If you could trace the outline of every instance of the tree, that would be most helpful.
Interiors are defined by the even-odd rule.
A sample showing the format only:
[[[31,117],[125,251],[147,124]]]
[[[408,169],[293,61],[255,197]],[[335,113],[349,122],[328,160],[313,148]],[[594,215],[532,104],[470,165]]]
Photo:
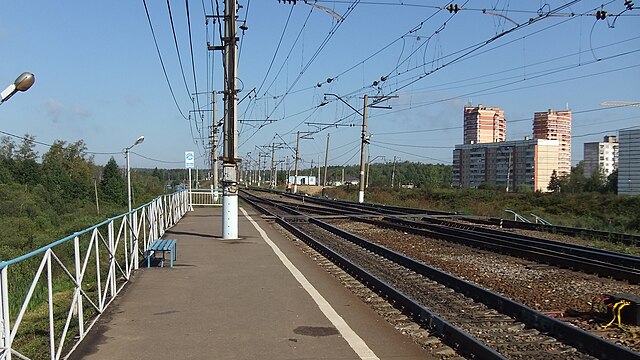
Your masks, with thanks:
[[[34,150],[35,146],[35,137],[26,133],[22,142],[15,153],[16,160],[23,161],[28,160],[32,161],[36,161],[38,157],[38,153]]]
[[[34,150],[35,146],[35,137],[27,134],[23,137],[23,141],[15,152],[14,156],[16,162],[13,175],[15,180],[22,184],[34,185],[40,183],[41,171],[40,165],[36,161],[38,157],[38,153]]]
[[[607,192],[610,193],[617,194],[618,192],[618,169],[615,169],[607,178],[607,179],[605,187]]]
[[[126,183],[115,160],[112,156],[102,171],[102,179],[100,183],[101,197],[104,201],[109,201],[119,205],[125,205],[127,202],[126,187]]]
[[[584,190],[588,192],[606,192],[606,178],[602,169],[597,169],[599,170],[595,172],[588,178],[587,178],[584,186]]]
[[[55,195],[55,198],[62,199],[67,203],[75,200],[88,198],[92,193],[92,158],[88,157],[86,153],[86,147],[82,140],[67,145],[64,141],[57,140],[43,156],[42,168],[44,180],[44,184],[48,191]]]
[[[14,141],[10,138],[10,137],[6,136],[0,140],[0,158],[3,159],[13,159],[14,157],[14,153],[16,145]]]
[[[547,187],[548,190],[555,193],[559,193],[561,190],[561,181],[558,175],[556,170],[554,169],[552,172],[549,183]]]

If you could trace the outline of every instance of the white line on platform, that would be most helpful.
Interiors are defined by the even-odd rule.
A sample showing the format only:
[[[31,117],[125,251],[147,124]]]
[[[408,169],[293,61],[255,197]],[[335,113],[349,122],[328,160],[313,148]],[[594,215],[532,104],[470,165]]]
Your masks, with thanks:
[[[333,324],[350,346],[356,353],[360,359],[367,360],[380,360],[368,346],[333,308],[328,302],[315,288],[306,278],[291,262],[286,256],[268,236],[264,230],[253,220],[243,208],[240,208],[241,212],[251,223],[260,234],[266,243],[269,245],[280,260],[302,286],[309,294],[329,321]]]

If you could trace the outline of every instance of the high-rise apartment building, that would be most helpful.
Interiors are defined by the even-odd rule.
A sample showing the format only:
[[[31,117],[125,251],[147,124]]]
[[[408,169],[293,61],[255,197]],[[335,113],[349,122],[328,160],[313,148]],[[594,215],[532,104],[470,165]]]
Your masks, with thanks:
[[[481,104],[477,106],[468,105],[464,107],[464,144],[485,143],[490,143],[504,141],[506,140],[506,122],[503,109],[495,107],[488,107]]]
[[[584,144],[584,176],[589,177],[600,171],[605,177],[610,175],[618,166],[618,155],[619,145],[616,136],[605,136],[603,142],[593,142]]]
[[[469,144],[456,145],[453,151],[453,186],[469,188],[476,188],[484,183],[496,186],[502,186],[509,191],[514,191],[518,185],[525,185],[536,191],[546,192],[552,173],[558,167],[559,145],[558,140],[526,139],[527,140],[510,141],[491,143]]]
[[[640,127],[630,129],[620,130],[618,139],[619,143],[618,181],[618,194],[625,195],[640,195]]]
[[[535,139],[558,140],[559,146],[558,166],[557,171],[559,175],[565,174],[569,174],[571,170],[571,111],[555,111],[551,109],[545,112],[534,112],[533,135]]]

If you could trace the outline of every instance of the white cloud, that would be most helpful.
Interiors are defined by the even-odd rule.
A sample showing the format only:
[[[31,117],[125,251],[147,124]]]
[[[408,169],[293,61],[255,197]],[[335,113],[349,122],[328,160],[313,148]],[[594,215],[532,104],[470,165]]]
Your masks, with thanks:
[[[85,120],[91,117],[91,113],[87,110],[75,104],[69,111],[63,104],[52,98],[49,98],[45,103],[46,112],[49,117],[53,123],[58,123],[62,120]]]
[[[136,107],[142,103],[143,103],[143,100],[139,97],[132,95],[125,95],[125,102],[128,106],[132,107]]]
[[[60,122],[59,121],[64,111],[64,108],[62,104],[51,98],[50,98],[45,102],[45,107],[47,114],[51,119],[54,123]]]

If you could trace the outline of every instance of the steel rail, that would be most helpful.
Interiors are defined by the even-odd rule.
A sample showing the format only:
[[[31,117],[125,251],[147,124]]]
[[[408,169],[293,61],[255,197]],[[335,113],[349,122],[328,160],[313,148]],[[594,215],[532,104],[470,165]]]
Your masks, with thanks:
[[[507,219],[497,218],[479,219],[472,216],[461,216],[462,214],[458,212],[447,212],[443,211],[411,208],[379,204],[366,203],[362,204],[350,201],[334,199],[333,200],[316,197],[307,197],[307,201],[312,201],[318,203],[339,203],[352,208],[364,208],[370,210],[374,210],[378,209],[380,213],[391,215],[394,213],[399,214],[421,214],[451,216],[456,216],[466,221],[496,226],[501,226],[504,228],[515,228],[520,229],[554,233],[572,236],[582,236],[596,239],[609,240],[614,240],[630,246],[640,246],[640,235],[629,234],[587,229],[556,225],[547,225],[541,224],[520,222]],[[273,190],[256,189],[251,190],[278,192]],[[287,194],[285,196],[296,197],[301,195]]]
[[[629,246],[640,246],[640,235],[629,234],[579,228],[556,225],[547,225],[532,223],[517,222],[512,220],[495,218],[490,218],[492,224],[500,224],[501,222],[503,228],[514,228],[528,230],[540,231],[561,234],[571,236],[580,236],[611,241],[614,240]]]
[[[383,257],[469,297],[517,320],[583,352],[602,359],[640,359],[640,354],[610,342],[576,327],[545,315],[522,304],[432,267],[412,259],[404,255],[373,243],[312,217],[308,217],[309,222]],[[345,270],[355,275],[377,292],[399,305],[403,311],[434,332],[450,345],[477,358],[486,359],[504,359],[504,357],[455,326],[415,302],[403,294],[347,260],[281,217],[276,216],[276,222]]]
[[[276,217],[277,223],[344,270],[360,280],[374,291],[390,300],[400,310],[409,315],[419,323],[432,331],[446,342],[462,353],[482,359],[493,360],[506,360],[506,358],[454,325],[419,304],[368,272],[354,264],[336,252],[325,246],[320,242],[297,227],[262,206],[256,206],[259,210]],[[239,195],[250,204],[255,205],[253,201],[245,197],[246,191]]]
[[[574,326],[548,316],[517,302],[425,264],[412,259],[404,255],[368,241],[317,219],[309,218],[310,222],[318,225],[324,229],[355,243],[377,254],[395,262],[444,285],[464,294],[469,297],[518,320],[529,326],[546,333],[563,342],[596,357],[603,359],[640,359],[640,355],[626,348],[614,344]]]
[[[522,235],[509,234],[502,231],[490,229],[472,225],[462,225],[456,222],[424,216],[420,217],[422,221],[413,221],[389,215],[381,222],[361,217],[352,219],[415,233],[422,236],[434,237],[442,240],[456,242],[464,245],[502,253],[552,265],[627,281],[631,283],[640,283],[640,257],[577,245],[564,243]],[[326,206],[333,205],[337,208],[354,210],[357,206],[351,207],[320,199],[319,203]],[[364,212],[370,214],[370,209]],[[303,197],[307,202],[308,196]]]
[[[640,257],[633,255],[621,253],[584,246],[574,244],[570,244],[552,240],[538,238],[525,235],[507,233],[503,231],[474,226],[465,226],[463,229],[511,241],[516,241],[525,244],[534,244],[539,247],[574,255],[595,260],[613,263],[631,268],[640,269]],[[454,227],[461,224],[441,219],[437,219],[424,217],[420,220],[423,222],[442,225],[450,227]],[[393,221],[396,219],[388,218],[389,220]]]
[[[518,242],[517,237],[483,235],[474,231],[452,228],[440,225],[433,225],[401,219],[390,219],[378,220],[354,217],[353,220],[370,223],[377,226],[386,227],[427,237],[436,238],[446,241],[454,242],[469,246],[497,252],[565,268],[569,268],[583,272],[596,274],[600,276],[610,277],[620,280],[625,280],[635,284],[640,283],[640,271],[636,269],[618,265],[612,262],[591,259],[538,246],[540,242],[527,244]]]

